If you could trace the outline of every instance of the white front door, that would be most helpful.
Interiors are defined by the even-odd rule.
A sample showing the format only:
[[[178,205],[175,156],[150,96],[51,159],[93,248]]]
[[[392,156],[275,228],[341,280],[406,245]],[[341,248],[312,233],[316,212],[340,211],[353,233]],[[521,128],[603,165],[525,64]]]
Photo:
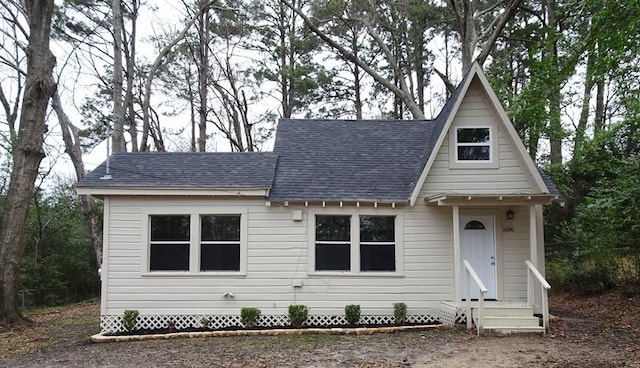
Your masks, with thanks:
[[[460,216],[460,231],[461,261],[467,259],[475,271],[488,290],[485,295],[485,299],[496,299],[496,291],[497,287],[496,278],[496,250],[494,220],[494,216]],[[464,265],[461,263],[461,296],[464,300],[467,296],[466,287],[466,274]],[[472,299],[477,299],[479,294],[477,286],[472,279],[471,284],[471,291]]]

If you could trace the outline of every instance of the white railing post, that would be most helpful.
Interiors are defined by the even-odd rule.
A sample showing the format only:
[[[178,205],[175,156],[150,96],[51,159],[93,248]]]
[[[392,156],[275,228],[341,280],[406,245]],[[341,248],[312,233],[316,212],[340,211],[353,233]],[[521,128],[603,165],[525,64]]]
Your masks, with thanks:
[[[533,281],[537,281],[541,287],[541,304],[543,320],[543,326],[546,332],[548,329],[549,319],[548,296],[548,291],[551,287],[549,283],[545,279],[537,269],[533,263],[527,260],[525,263],[528,269],[528,279]],[[532,284],[531,281],[528,285],[528,295],[532,294],[532,290],[530,290]],[[527,301],[529,306],[534,306],[534,299],[532,299]]]
[[[472,317],[471,298],[471,280],[472,278],[479,290],[478,301],[478,320],[476,327],[478,336],[483,334],[484,299],[485,293],[488,291],[469,262],[467,260],[463,260],[465,270],[466,292],[466,300],[467,306],[466,310],[467,328],[471,329],[473,316]]]
[[[472,316],[471,293],[471,277],[468,270],[465,264],[465,277],[466,303],[467,329],[471,329],[473,321],[472,320]]]

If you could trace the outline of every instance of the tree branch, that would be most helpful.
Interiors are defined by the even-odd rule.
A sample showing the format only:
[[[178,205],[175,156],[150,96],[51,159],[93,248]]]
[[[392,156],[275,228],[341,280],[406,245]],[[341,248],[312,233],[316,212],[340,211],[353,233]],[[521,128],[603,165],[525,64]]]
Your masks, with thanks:
[[[424,113],[423,113],[413,99],[410,93],[406,89],[406,83],[403,76],[399,79],[404,86],[405,90],[396,86],[388,80],[383,77],[351,52],[347,49],[340,45],[317,27],[313,22],[300,8],[296,7],[288,0],[281,0],[285,5],[297,13],[304,21],[310,29],[313,32],[324,41],[332,48],[342,55],[345,59],[356,64],[379,83],[400,98],[407,106],[415,119],[425,119]],[[392,64],[394,58],[389,61],[393,68],[398,68],[397,64]],[[386,47],[380,38],[376,42],[381,43]],[[375,39],[375,35],[369,34]]]

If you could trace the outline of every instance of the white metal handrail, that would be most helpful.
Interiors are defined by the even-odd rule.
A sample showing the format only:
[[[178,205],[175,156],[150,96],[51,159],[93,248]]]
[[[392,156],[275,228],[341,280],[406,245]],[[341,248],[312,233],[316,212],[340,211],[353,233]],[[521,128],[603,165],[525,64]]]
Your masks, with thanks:
[[[477,333],[480,336],[483,332],[484,299],[484,297],[488,290],[480,279],[468,260],[463,260],[463,264],[465,269],[466,278],[465,276],[466,295],[466,313],[467,327],[469,330],[472,326],[472,318],[473,320],[471,302],[471,280],[473,280],[478,288],[479,292],[478,299],[478,321],[476,325]]]
[[[526,260],[525,262],[528,268],[528,288],[533,285],[531,281],[533,275],[533,280],[536,280],[540,285],[542,304],[541,308],[542,310],[543,322],[543,326],[547,332],[548,328],[549,320],[548,297],[548,290],[552,288],[549,283],[545,279],[532,262]],[[534,301],[535,297],[532,292],[528,292],[528,306],[534,306]]]

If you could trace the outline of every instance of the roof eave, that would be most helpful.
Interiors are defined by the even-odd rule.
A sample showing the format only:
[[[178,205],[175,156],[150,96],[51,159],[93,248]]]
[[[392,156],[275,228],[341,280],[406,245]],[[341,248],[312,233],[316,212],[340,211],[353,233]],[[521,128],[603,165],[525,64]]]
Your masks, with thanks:
[[[424,199],[426,205],[449,206],[481,206],[494,205],[507,206],[530,205],[537,205],[535,204],[547,205],[555,201],[559,200],[559,196],[555,194],[545,193],[530,194],[526,193],[518,194],[506,194],[450,193],[443,193],[428,197]]]
[[[270,187],[173,187],[127,186],[120,186],[116,187],[110,186],[78,186],[75,191],[80,195],[90,195],[99,197],[106,196],[197,196],[216,196],[239,197],[268,197]]]

